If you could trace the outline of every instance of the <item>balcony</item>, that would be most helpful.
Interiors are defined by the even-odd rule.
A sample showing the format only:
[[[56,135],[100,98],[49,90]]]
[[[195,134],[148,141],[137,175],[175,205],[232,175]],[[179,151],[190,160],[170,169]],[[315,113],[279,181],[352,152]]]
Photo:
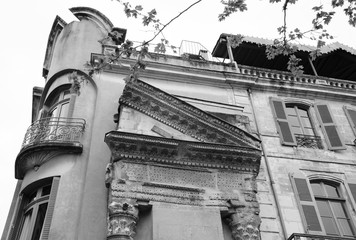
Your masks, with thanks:
[[[18,179],[22,179],[26,171],[32,168],[36,170],[38,167],[52,158],[58,155],[66,153],[81,153],[83,148],[80,140],[85,128],[85,120],[77,118],[44,118],[37,121],[33,122],[31,126],[27,129],[21,149],[16,159],[15,168],[15,177]]]
[[[286,240],[349,240],[354,239],[352,240],[356,239],[352,237],[346,237],[328,236],[322,235],[308,234],[298,233],[294,233]]]
[[[302,147],[318,149],[323,149],[323,147],[322,142],[320,137],[318,136],[307,135],[295,134],[296,139],[298,148],[299,147]]]

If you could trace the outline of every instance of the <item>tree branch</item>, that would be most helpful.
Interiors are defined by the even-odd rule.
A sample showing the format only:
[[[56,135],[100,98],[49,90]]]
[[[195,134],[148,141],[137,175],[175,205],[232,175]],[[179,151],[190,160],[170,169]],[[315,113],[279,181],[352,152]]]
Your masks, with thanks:
[[[149,43],[155,39],[164,29],[176,19],[195,5],[202,1],[203,0],[199,0],[195,2],[189,6],[184,10],[178,14],[178,15],[173,18],[166,24],[164,24],[162,28],[149,40],[145,42],[143,42],[145,43],[136,47],[139,47]]]

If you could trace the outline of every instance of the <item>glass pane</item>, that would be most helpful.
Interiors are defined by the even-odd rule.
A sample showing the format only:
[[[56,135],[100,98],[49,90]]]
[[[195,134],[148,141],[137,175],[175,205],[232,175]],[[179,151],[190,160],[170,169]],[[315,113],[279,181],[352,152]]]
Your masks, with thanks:
[[[340,234],[336,226],[334,219],[327,217],[322,217],[322,221],[324,225],[325,230],[328,235],[340,235]]]
[[[39,240],[40,238],[43,225],[46,213],[48,203],[43,203],[45,204],[41,204],[39,207],[35,224],[32,237],[31,240]]]
[[[37,195],[37,190],[35,191],[29,195],[28,200],[29,198],[29,203],[35,200]]]
[[[328,217],[332,217],[332,214],[331,209],[327,201],[320,200],[316,200],[317,206],[321,216]]]
[[[286,109],[287,115],[295,115],[296,117],[296,112],[294,107],[288,107],[287,105]]]
[[[26,213],[24,217],[24,222],[22,227],[21,232],[19,239],[20,240],[25,240],[30,232],[30,226],[32,215],[32,209]]]
[[[291,125],[291,129],[294,134],[299,134],[304,135],[301,128],[300,127],[292,126]]]
[[[304,134],[306,135],[315,136],[314,132],[312,128],[304,128]]]
[[[69,107],[69,103],[68,102],[61,105],[61,110],[58,117],[67,117]]]
[[[41,196],[45,196],[50,194],[51,186],[52,185],[47,185],[49,186],[46,186],[42,188],[42,192]]]
[[[310,117],[301,117],[301,119],[303,127],[307,128],[311,128],[312,127],[311,122],[309,118]]]
[[[313,182],[309,184],[311,184],[311,186],[314,196],[322,196],[324,195],[320,183],[317,183]]]
[[[300,127],[300,124],[298,119],[297,116],[294,116],[288,115],[288,122],[289,122],[291,126],[295,126]]]
[[[343,206],[342,202],[330,201],[331,206],[334,213],[337,218],[347,218],[344,207]]]
[[[342,231],[342,235],[345,236],[352,236],[354,235],[352,229],[350,225],[350,221],[347,219],[338,219],[338,222],[340,226]]]
[[[64,91],[62,100],[69,98],[70,98],[70,92],[71,91],[67,90],[65,91]]]
[[[333,186],[328,184],[324,184],[326,192],[328,197],[339,197],[339,194],[336,186]]]
[[[308,116],[308,111],[307,110],[298,108],[298,112],[299,116],[306,118],[310,118]]]

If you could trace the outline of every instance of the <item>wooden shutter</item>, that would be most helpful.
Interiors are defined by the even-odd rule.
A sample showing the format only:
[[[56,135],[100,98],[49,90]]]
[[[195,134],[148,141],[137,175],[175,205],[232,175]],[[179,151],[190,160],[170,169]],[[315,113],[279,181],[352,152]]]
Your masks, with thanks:
[[[53,215],[56,197],[57,197],[57,193],[59,185],[59,177],[54,177],[52,181],[51,191],[50,194],[47,210],[45,218],[41,236],[40,240],[45,240],[49,239],[49,235],[50,227]]]
[[[319,104],[315,104],[315,107],[318,119],[326,140],[328,147],[329,150],[337,150],[346,149],[340,134],[339,133],[335,122],[331,113],[330,109],[327,104],[323,103],[317,103]]]
[[[276,98],[270,98],[271,105],[272,107],[273,113],[277,127],[278,132],[280,136],[281,142],[283,145],[296,146],[296,140],[294,135],[291,130],[290,125],[288,121],[285,106],[285,104],[283,100]]]
[[[347,191],[353,210],[355,210],[356,212],[356,178],[350,178],[352,179],[348,179],[346,184],[345,184]]]
[[[345,113],[347,117],[353,131],[356,137],[356,108],[354,109],[349,108],[344,106]]]
[[[303,223],[308,233],[313,234],[324,234],[325,232],[319,212],[317,208],[316,204],[310,185],[309,180],[300,172],[296,172],[291,174],[290,175],[292,184],[299,207],[300,211],[302,214]]]

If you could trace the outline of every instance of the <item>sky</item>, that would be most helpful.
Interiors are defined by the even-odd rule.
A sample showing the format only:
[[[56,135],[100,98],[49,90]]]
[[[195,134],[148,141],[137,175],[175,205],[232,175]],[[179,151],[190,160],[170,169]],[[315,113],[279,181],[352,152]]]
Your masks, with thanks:
[[[141,42],[152,38],[154,32],[152,28],[144,27],[139,19],[127,19],[122,10],[122,6],[116,1],[108,0],[31,0],[18,0],[16,1],[1,1],[0,6],[0,28],[1,32],[0,45],[1,50],[0,65],[2,79],[1,83],[0,106],[2,114],[0,121],[0,144],[1,148],[0,171],[0,235],[3,230],[17,180],[14,177],[14,165],[16,157],[20,150],[24,135],[31,122],[32,90],[34,86],[44,87],[45,81],[42,75],[42,70],[48,37],[56,14],[68,23],[78,20],[70,13],[69,8],[82,6],[91,7],[98,10],[111,20],[114,26],[127,29],[127,39]],[[182,40],[188,40],[198,42],[211,51],[215,45],[221,33],[237,34],[274,39],[278,37],[277,30],[283,23],[282,4],[270,4],[268,0],[247,0],[248,6],[248,11],[234,14],[221,23],[216,16],[224,10],[219,0],[204,0],[167,26],[163,33],[165,38],[174,46],[180,46]],[[315,5],[327,4],[332,1],[310,0],[299,0],[297,4],[288,7],[287,23],[290,31],[297,27],[303,32],[311,28],[312,11],[310,9]],[[162,23],[166,23],[196,0],[140,0],[136,1],[129,1],[133,5],[142,5],[145,12],[155,8]],[[328,29],[335,38],[331,42],[337,41],[356,49],[356,29],[349,26],[346,17],[338,13]],[[316,46],[315,42],[306,41],[299,42]],[[161,34],[157,40],[162,39]]]

